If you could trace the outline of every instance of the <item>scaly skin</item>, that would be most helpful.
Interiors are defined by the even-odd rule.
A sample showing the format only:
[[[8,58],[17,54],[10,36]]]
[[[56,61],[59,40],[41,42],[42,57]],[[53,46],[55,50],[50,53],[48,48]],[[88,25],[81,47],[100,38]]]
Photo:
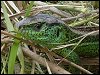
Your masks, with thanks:
[[[20,32],[21,32],[24,38],[34,40],[38,44],[42,46],[44,46],[50,49],[59,46],[59,45],[63,45],[63,44],[77,43],[80,39],[75,40],[71,42],[68,42],[68,41],[80,36],[81,34],[74,33],[70,28],[64,25],[63,21],[60,20],[54,17],[48,15],[45,15],[45,14],[39,14],[39,15],[33,16],[31,18],[28,18],[23,20],[18,23],[17,23],[17,25],[19,27]],[[95,57],[95,56],[98,56],[99,53],[98,50],[99,50],[99,38],[98,35],[94,35],[94,36],[88,36],[81,42],[81,44],[79,44],[79,46],[66,58],[79,65],[79,56],[78,55],[80,55],[80,56]],[[54,50],[55,53],[57,53],[58,55],[61,55],[62,57],[66,57],[66,55],[73,49],[74,46],[68,47],[67,48],[64,48],[59,50]],[[73,71],[71,70],[71,72],[76,73],[78,72],[77,69],[74,69],[75,71]],[[50,17],[52,20],[50,20]],[[75,72],[76,70],[77,72]],[[72,68],[72,67],[69,67]]]

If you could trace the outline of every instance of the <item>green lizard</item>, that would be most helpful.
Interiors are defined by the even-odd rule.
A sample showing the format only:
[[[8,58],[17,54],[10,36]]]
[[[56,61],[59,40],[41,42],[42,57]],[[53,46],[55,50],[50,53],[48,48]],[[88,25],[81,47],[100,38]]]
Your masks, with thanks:
[[[77,39],[75,40],[70,42],[70,40],[71,40],[80,36],[83,34],[85,34],[84,32],[80,32],[76,30],[75,29],[65,25],[65,23],[59,19],[53,16],[46,14],[37,14],[37,15],[25,18],[16,24],[17,27],[19,27],[19,29],[22,34],[24,38],[28,39],[33,40],[38,44],[44,47],[48,47],[46,48],[50,49],[54,48],[60,45],[75,43],[76,43],[81,39]],[[63,57],[65,57],[73,62],[77,64],[79,64],[79,56],[83,56],[92,57],[98,56],[99,54],[98,49],[99,51],[99,39],[98,35],[100,34],[95,34],[97,35],[91,35],[86,37],[78,46],[75,50],[71,52],[71,51],[74,47],[74,46],[69,47],[60,49],[58,50],[54,50],[54,52]],[[78,72],[73,72],[71,68],[71,72],[76,73]],[[69,54],[70,51],[71,53]]]

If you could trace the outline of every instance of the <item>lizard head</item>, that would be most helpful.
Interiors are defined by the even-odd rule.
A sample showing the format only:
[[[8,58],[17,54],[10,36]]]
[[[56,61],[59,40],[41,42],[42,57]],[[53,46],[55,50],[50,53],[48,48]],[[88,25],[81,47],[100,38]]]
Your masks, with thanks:
[[[26,39],[27,36],[29,40],[30,39],[35,40],[35,41],[41,43],[39,44],[43,44],[47,45],[47,43],[60,43],[64,41],[65,41],[66,36],[65,35],[65,30],[63,28],[63,21],[60,20],[55,17],[51,16],[47,14],[39,14],[29,17],[25,18],[16,24],[17,27],[19,27],[19,31],[21,31],[21,32]]]
[[[38,22],[42,23],[45,22],[49,24],[56,23],[60,23],[64,24],[64,22],[57,18],[53,16],[46,14],[38,14],[25,18],[17,23],[16,24],[17,27],[19,27],[23,25],[29,25],[35,23],[40,23]]]

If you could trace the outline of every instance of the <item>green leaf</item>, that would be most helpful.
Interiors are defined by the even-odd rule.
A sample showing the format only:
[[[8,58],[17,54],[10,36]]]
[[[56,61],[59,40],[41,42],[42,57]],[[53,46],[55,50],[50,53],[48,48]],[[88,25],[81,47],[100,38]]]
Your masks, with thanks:
[[[26,8],[25,18],[26,17],[30,16],[30,13],[32,9],[34,2],[32,1],[30,1],[30,5]]]
[[[10,57],[9,55],[8,68],[8,74],[13,74],[15,61],[16,59],[17,53],[19,46],[20,41],[16,39],[14,39],[14,42],[12,46],[11,45]]]
[[[1,0],[1,4],[3,9],[3,13],[5,20],[6,26],[8,31],[14,31],[13,25],[12,24],[8,16],[8,14],[5,6],[3,2]]]

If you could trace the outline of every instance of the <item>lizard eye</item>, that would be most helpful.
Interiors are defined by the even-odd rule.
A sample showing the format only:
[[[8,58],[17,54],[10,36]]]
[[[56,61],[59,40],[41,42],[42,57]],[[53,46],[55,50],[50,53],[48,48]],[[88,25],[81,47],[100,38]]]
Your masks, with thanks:
[[[41,24],[37,24],[36,27],[38,29],[40,29],[42,25]]]
[[[34,24],[34,28],[36,31],[40,31],[42,26],[43,26],[44,23],[39,22]]]
[[[42,25],[41,23],[35,23],[33,27],[34,30],[39,31],[41,29]]]

